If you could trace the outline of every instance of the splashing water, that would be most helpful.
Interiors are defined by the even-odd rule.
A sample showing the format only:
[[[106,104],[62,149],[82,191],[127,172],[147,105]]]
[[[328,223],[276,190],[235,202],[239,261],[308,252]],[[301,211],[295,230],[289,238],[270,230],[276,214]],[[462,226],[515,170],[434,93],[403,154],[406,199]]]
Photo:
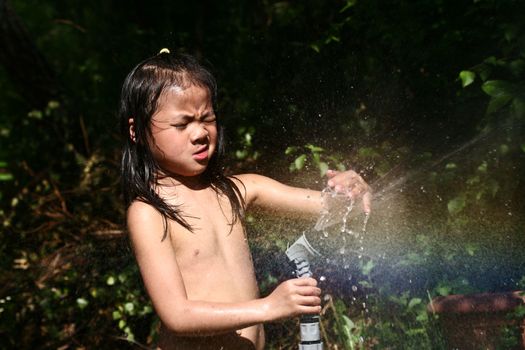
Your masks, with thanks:
[[[332,231],[334,235],[331,240],[339,238],[342,241],[338,249],[340,255],[344,255],[349,251],[359,254],[357,258],[361,258],[364,250],[363,243],[364,236],[369,218],[369,213],[365,213],[365,215],[361,225],[359,221],[360,216],[354,211],[355,204],[355,200],[346,193],[338,192],[329,187],[322,190],[322,211],[314,227],[317,232],[322,232],[322,239],[327,239]],[[357,243],[358,249],[347,249],[347,237],[351,237],[352,245]]]
[[[321,214],[314,227],[315,230],[323,232],[324,238],[328,237],[328,228],[336,224],[341,223],[340,232],[349,234],[357,237],[362,233],[366,231],[366,227],[369,217],[369,213],[365,213],[365,217],[360,232],[356,232],[349,228],[348,227],[348,221],[350,214],[354,208],[355,203],[354,199],[350,197],[345,193],[335,191],[329,187],[322,190],[322,198],[323,208]]]

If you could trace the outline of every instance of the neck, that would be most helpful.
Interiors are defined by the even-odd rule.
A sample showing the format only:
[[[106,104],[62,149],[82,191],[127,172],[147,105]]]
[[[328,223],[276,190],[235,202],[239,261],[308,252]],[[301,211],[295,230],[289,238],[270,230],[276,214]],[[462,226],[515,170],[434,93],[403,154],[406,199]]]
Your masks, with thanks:
[[[201,190],[209,187],[210,182],[204,174],[201,174],[193,176],[183,176],[176,174],[160,174],[157,179],[157,184],[161,186],[166,187],[182,185],[192,190]]]

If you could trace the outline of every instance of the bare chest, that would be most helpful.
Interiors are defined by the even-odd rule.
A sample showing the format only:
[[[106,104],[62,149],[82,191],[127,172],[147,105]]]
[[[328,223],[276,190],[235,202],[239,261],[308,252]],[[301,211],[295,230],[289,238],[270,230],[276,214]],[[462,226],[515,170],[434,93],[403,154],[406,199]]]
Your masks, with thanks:
[[[244,231],[240,222],[233,222],[232,207],[228,199],[224,196],[218,196],[214,193],[204,193],[184,202],[180,207],[182,213],[185,219],[192,228],[192,231],[186,231],[182,234],[180,232],[176,236],[172,236],[172,243],[177,256],[186,258],[193,257],[197,257],[204,258],[228,252],[228,249],[234,248],[245,241]]]

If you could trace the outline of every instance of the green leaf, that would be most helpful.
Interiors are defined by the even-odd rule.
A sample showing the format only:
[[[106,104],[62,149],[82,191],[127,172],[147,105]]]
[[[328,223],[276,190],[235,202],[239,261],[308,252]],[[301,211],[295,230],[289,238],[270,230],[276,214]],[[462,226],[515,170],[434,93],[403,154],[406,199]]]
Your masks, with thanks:
[[[374,268],[375,264],[373,260],[368,260],[366,264],[362,267],[362,273],[366,276],[368,276],[373,268]]]
[[[416,320],[420,322],[424,322],[428,321],[428,314],[425,309],[425,311],[420,312],[416,318]]]
[[[124,273],[120,273],[118,276],[118,280],[122,283],[124,283],[126,281],[127,277]]]
[[[423,299],[417,298],[412,298],[408,304],[408,308],[410,309],[419,304],[421,304],[422,300]]]
[[[252,137],[253,136],[249,133],[246,133],[245,136],[245,141],[247,145],[251,145]]]
[[[453,215],[457,214],[462,211],[465,207],[466,205],[466,201],[464,197],[462,196],[458,196],[448,202],[447,206],[449,213]]]
[[[303,154],[301,155],[295,159],[294,163],[295,167],[297,170],[301,170],[304,166],[306,160],[306,156],[307,155]]]
[[[488,168],[488,165],[486,161],[483,161],[478,167],[477,169],[479,172],[486,173]]]
[[[235,153],[236,158],[240,160],[242,160],[246,158],[248,154],[249,153],[245,150],[237,150]]]
[[[350,330],[355,328],[355,324],[348,316],[344,315],[342,315],[343,323],[344,321],[345,326],[347,326]]]
[[[109,276],[106,281],[106,284],[111,286],[114,285],[116,280],[115,279],[113,276]]]
[[[465,245],[465,249],[467,253],[471,256],[474,256],[477,249],[477,248],[474,244],[470,243],[468,243]]]
[[[320,49],[318,45],[314,43],[310,45],[310,48],[315,51],[315,52],[320,53]]]
[[[496,97],[508,96],[513,97],[515,90],[515,85],[507,81],[501,80],[489,80],[484,83],[481,87],[484,92],[488,95],[492,97]]]
[[[464,70],[460,72],[459,76],[461,80],[462,84],[462,87],[465,87],[473,83],[475,79],[475,75],[476,76],[474,72],[466,70]]]
[[[12,178],[14,178],[12,174],[8,173],[0,173],[0,181],[9,181],[14,179]]]
[[[60,103],[57,101],[52,100],[48,102],[48,104],[47,108],[52,109],[50,110],[57,109],[59,106],[60,108]]]
[[[319,165],[320,175],[321,177],[325,176],[329,168],[327,163],[323,162],[319,162],[318,167]]]
[[[343,13],[344,12],[355,5],[357,2],[357,0],[347,0],[345,5],[339,12],[339,13]]]
[[[124,308],[128,313],[132,313],[134,309],[134,304],[130,302],[128,302],[124,304]]]
[[[117,310],[116,310],[112,312],[112,316],[113,320],[117,320],[122,318],[122,314]]]
[[[338,171],[346,171],[346,168],[344,164],[340,163],[336,164],[336,167]]]
[[[359,281],[358,284],[365,288],[372,288],[372,284],[370,282],[363,280],[361,281]]]
[[[288,146],[290,147],[287,147],[285,151],[285,155],[289,155],[297,151],[297,147],[293,146]]]
[[[306,149],[307,148],[313,153],[319,153],[324,151],[324,149],[320,147],[319,147],[311,144],[307,144],[309,145],[306,145]]]
[[[38,110],[32,110],[26,115],[30,118],[37,119],[39,120],[42,119],[43,115],[42,111]]]
[[[491,98],[491,99],[487,108],[486,112],[487,114],[491,114],[498,111],[499,110],[509,103],[509,102],[512,98],[512,96],[507,95],[503,95],[501,96],[495,97]]]
[[[380,157],[380,153],[378,151],[371,147],[363,147],[358,150],[358,154],[360,157],[367,158],[375,158]]]
[[[452,290],[453,289],[449,286],[443,285],[439,286],[436,289],[437,294],[438,294],[442,296],[446,296],[450,294]]]
[[[88,304],[88,301],[86,299],[82,298],[77,298],[76,300],[77,304],[80,309],[84,309]]]

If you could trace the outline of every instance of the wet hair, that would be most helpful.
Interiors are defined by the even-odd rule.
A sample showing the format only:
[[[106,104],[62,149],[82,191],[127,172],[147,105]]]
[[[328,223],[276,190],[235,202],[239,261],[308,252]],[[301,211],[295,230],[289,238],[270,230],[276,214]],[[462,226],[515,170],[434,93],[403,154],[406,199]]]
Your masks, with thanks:
[[[196,58],[186,54],[173,54],[163,50],[159,54],[143,61],[133,68],[124,81],[121,93],[119,114],[121,134],[124,139],[121,163],[121,183],[126,207],[136,200],[150,204],[160,212],[164,221],[164,231],[163,240],[167,237],[168,229],[168,219],[173,220],[192,232],[194,228],[185,220],[186,216],[178,206],[172,205],[158,195],[155,189],[161,179],[169,175],[154,159],[150,146],[152,145],[151,120],[159,105],[159,99],[165,91],[176,86],[183,89],[193,86],[197,86],[208,90],[214,110],[216,111],[217,91],[216,80],[209,70],[199,63]],[[243,197],[238,187],[232,179],[224,175],[222,162],[224,157],[224,132],[217,117],[218,135],[216,149],[205,170],[201,175],[201,179],[209,184],[216,193],[226,195],[230,202],[232,210],[232,216],[231,229],[238,220],[243,221],[245,205]],[[133,118],[134,126],[135,140],[131,139],[129,132],[129,118]]]

